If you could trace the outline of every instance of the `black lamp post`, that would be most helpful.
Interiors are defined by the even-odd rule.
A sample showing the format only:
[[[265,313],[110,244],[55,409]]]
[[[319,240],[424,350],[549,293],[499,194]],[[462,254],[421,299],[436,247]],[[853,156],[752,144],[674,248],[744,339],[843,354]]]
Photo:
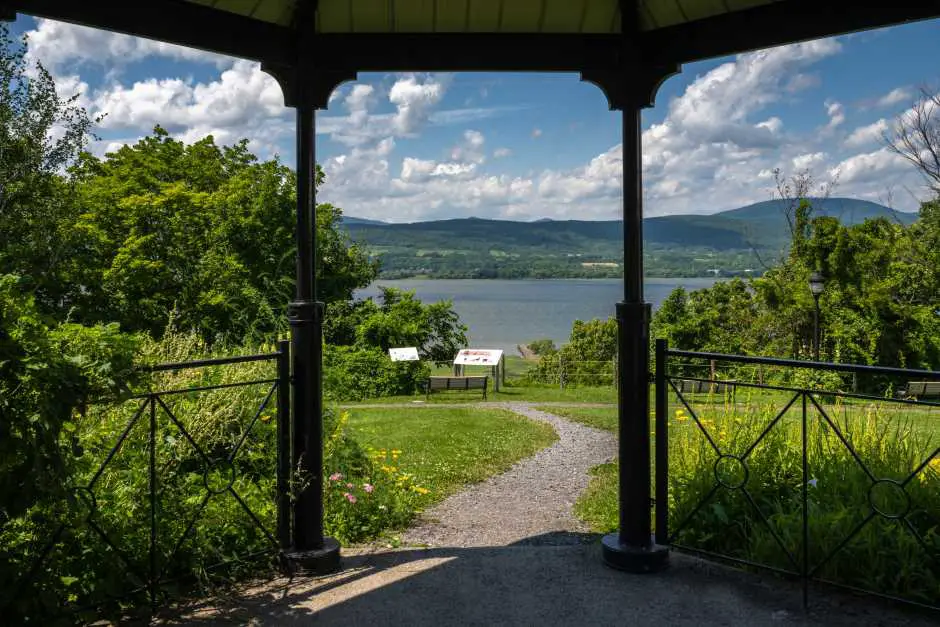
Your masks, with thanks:
[[[814,354],[814,361],[819,361],[820,341],[820,316],[819,299],[825,287],[825,278],[819,271],[814,271],[810,274],[809,281],[809,287],[814,299],[814,342],[813,346]]]

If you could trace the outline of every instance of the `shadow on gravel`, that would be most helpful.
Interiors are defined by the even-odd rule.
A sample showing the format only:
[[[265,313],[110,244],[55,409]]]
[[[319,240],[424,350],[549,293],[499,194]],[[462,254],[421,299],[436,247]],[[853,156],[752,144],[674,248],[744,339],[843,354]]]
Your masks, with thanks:
[[[607,568],[601,561],[597,534],[550,533],[525,539],[511,546],[476,548],[439,548],[392,550],[352,550],[344,552],[343,571],[328,577],[280,579],[179,609],[173,616],[164,616],[159,624],[216,625],[361,625],[365,626],[530,625],[692,625],[706,627],[713,625],[934,625],[937,617],[917,614],[860,598],[815,591],[809,612],[803,612],[798,584],[734,570],[674,553],[670,569],[656,575],[632,575]]]

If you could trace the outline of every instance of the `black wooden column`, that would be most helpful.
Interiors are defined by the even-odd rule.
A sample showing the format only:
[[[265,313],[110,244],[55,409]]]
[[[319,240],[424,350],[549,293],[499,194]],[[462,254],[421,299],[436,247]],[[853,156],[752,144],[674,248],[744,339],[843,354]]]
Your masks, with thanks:
[[[316,300],[317,288],[315,265],[316,240],[315,141],[316,107],[306,90],[301,89],[296,109],[297,209],[296,243],[297,247],[296,296],[289,306],[288,312],[291,329],[293,385],[292,419],[293,467],[300,474],[304,487],[297,494],[292,517],[293,541],[289,558],[304,569],[320,573],[339,569],[339,543],[323,534],[322,344],[322,321],[324,304]]]
[[[582,80],[592,82],[604,91],[611,109],[623,111],[623,207],[624,285],[623,301],[616,304],[618,337],[619,532],[603,537],[602,552],[605,563],[615,568],[638,573],[656,572],[668,566],[668,552],[665,547],[655,545],[652,538],[651,509],[650,366],[649,362],[651,306],[643,300],[643,247],[642,224],[643,214],[641,116],[642,109],[651,106],[658,87],[668,77],[678,72],[678,66],[660,66],[645,64],[628,46],[625,51],[626,62],[622,72],[588,71],[580,73]]]
[[[668,550],[653,544],[651,521],[651,460],[649,403],[650,399],[649,352],[649,327],[652,306],[644,301],[643,291],[641,109],[637,103],[627,103],[623,110],[623,229],[624,251],[624,299],[617,304],[619,385],[618,391],[619,481],[619,532],[604,537],[602,543],[604,560],[608,565],[632,572],[656,572],[668,564]]]
[[[286,556],[291,566],[315,573],[333,572],[340,567],[340,547],[336,539],[323,536],[323,518],[322,331],[324,304],[318,301],[316,266],[316,110],[326,107],[330,94],[343,81],[357,78],[354,72],[332,70],[316,62],[316,0],[298,0],[295,15],[297,58],[292,64],[262,64],[262,69],[278,80],[285,97],[285,105],[296,108],[296,278],[295,299],[287,305],[291,333],[291,467],[301,488],[294,491],[295,499],[291,504],[291,541]]]

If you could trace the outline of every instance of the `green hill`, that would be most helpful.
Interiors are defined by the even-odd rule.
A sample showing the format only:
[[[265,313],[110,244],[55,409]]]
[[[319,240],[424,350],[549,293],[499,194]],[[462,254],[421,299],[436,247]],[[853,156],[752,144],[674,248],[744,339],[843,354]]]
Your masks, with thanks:
[[[623,269],[606,265],[622,261],[622,233],[620,221],[543,220],[526,222],[472,218],[396,224],[349,218],[343,224],[354,239],[365,243],[381,261],[384,278],[414,276],[490,278],[543,277],[620,276]],[[645,265],[649,276],[696,276],[716,273],[731,274],[758,269],[754,248],[765,256],[783,253],[789,238],[789,230],[783,201],[767,201],[710,215],[675,215],[644,219]],[[881,217],[907,224],[916,220],[916,214],[898,212],[873,202],[846,198],[814,199],[815,215],[831,215],[848,224],[860,223],[866,219]]]

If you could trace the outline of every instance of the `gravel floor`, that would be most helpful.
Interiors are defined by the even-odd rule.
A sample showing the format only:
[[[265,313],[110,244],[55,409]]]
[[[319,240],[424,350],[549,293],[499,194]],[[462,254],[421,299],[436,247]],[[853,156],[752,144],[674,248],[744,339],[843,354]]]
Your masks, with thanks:
[[[512,544],[569,544],[582,542],[588,528],[573,515],[572,506],[589,481],[588,470],[594,466],[612,460],[616,455],[616,439],[612,434],[579,424],[533,408],[543,403],[510,402],[506,403],[487,403],[486,407],[501,407],[535,420],[551,424],[560,438],[555,444],[518,463],[505,473],[488,479],[448,498],[425,512],[416,525],[403,534],[402,543],[409,545],[465,547],[496,546]]]

